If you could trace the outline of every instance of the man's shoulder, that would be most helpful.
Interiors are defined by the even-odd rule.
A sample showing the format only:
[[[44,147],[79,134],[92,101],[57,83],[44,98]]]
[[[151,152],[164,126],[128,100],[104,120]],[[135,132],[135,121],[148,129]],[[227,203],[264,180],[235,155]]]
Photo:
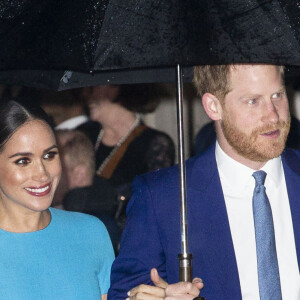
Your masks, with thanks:
[[[300,150],[291,148],[285,148],[285,149],[282,154],[282,159],[288,163],[293,162],[299,162],[300,160]]]
[[[285,150],[284,150],[282,155],[289,155],[287,156],[291,155],[294,155],[298,157],[300,157],[300,149],[290,148],[291,147],[286,147]]]
[[[283,152],[282,155],[282,159],[284,166],[286,166],[293,170],[295,173],[300,174],[300,150],[290,148],[286,148]]]
[[[176,165],[147,173],[139,176],[135,178],[134,184],[141,183],[139,182],[144,182],[149,185],[153,186],[153,185],[157,186],[161,185],[165,186],[172,183],[178,185],[179,181],[179,167],[177,163]],[[191,177],[195,176],[195,174],[199,174],[200,171],[204,171],[208,170],[213,167],[213,161],[215,161],[215,157],[214,153],[215,145],[212,145],[208,150],[198,155],[192,157],[185,161],[186,175],[187,181],[190,181]]]

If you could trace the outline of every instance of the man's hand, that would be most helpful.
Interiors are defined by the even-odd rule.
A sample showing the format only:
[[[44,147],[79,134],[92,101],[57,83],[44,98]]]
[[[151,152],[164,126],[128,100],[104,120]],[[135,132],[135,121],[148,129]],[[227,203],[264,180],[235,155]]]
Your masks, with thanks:
[[[199,295],[200,291],[203,287],[202,279],[198,278],[194,278],[192,283],[186,282],[179,282],[175,284],[170,284],[170,285],[161,278],[154,267],[151,271],[151,279],[156,286],[140,285],[132,289],[128,293],[129,297],[125,300],[187,300],[191,300]]]

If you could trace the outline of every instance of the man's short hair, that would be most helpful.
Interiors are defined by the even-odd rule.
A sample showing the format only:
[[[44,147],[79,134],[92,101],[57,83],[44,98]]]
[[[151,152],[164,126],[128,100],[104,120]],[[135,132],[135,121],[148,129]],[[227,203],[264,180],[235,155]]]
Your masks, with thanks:
[[[41,106],[47,105],[49,106],[53,105],[61,107],[64,109],[66,109],[71,106],[77,105],[84,106],[85,102],[81,94],[81,90],[80,88],[76,88],[76,89],[65,90],[61,91],[57,91],[41,89],[37,91],[39,98],[39,102]]]
[[[194,79],[193,81],[196,88],[198,94],[201,98],[207,92],[211,93],[217,97],[221,100],[225,99],[226,94],[230,92],[230,71],[236,65],[232,64],[230,65],[214,65],[194,66]],[[279,66],[280,71],[282,78],[284,84],[284,66]]]
[[[208,92],[222,99],[224,98],[229,91],[229,77],[231,65],[206,65],[202,66],[194,66],[194,84],[197,90],[198,95],[202,98],[205,93]]]
[[[67,139],[63,145],[61,145],[61,153],[64,159],[65,163],[72,169],[81,164],[85,165],[90,172],[91,175],[95,173],[95,156],[93,147],[92,143],[88,137],[83,133],[77,130],[73,130],[69,131],[58,133],[58,140],[60,139],[59,134],[64,135],[64,134],[68,135]]]

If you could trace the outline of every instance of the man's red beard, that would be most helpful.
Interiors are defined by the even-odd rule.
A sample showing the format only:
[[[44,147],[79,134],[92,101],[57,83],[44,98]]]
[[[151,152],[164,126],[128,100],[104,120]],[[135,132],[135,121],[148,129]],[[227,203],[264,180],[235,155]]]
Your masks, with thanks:
[[[224,110],[224,115],[221,123],[221,127],[224,135],[226,139],[232,148],[240,155],[252,161],[263,162],[267,161],[276,157],[280,156],[284,149],[289,131],[290,127],[290,116],[287,122],[281,120],[276,124],[271,124],[255,129],[249,134],[244,133],[231,122],[230,118],[228,118],[228,114]],[[262,136],[258,141],[259,135],[265,133],[274,131],[276,130],[280,130],[280,136],[276,139],[271,139],[265,138],[265,141]]]

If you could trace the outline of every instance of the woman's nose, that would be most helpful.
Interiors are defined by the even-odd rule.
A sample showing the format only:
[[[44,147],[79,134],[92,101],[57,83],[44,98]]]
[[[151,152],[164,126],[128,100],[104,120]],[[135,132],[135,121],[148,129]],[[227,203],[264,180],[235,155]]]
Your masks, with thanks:
[[[35,169],[34,167],[33,174],[33,178],[37,181],[45,182],[46,181],[49,179],[49,173],[46,166],[45,166],[43,162],[39,162],[39,164],[38,162]]]

